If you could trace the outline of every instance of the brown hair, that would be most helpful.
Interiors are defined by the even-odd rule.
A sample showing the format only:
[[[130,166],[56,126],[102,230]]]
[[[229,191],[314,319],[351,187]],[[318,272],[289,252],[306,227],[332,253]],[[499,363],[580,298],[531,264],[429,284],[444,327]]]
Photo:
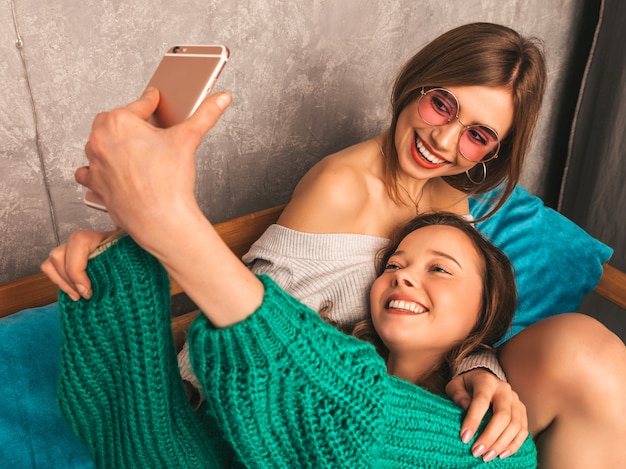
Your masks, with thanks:
[[[517,303],[516,287],[512,264],[504,253],[481,235],[469,222],[455,214],[440,212],[421,215],[411,221],[395,234],[390,243],[380,254],[378,260],[378,275],[382,274],[389,259],[396,251],[401,241],[412,232],[426,226],[441,225],[451,226],[460,230],[469,238],[484,262],[481,310],[477,321],[469,335],[451,348],[436,367],[418,384],[433,392],[443,394],[445,386],[452,376],[460,361],[477,350],[484,349],[488,350],[503,337],[511,326]],[[388,355],[388,350],[376,332],[370,317],[356,324],[352,333],[355,337],[374,344],[379,354],[386,359]]]
[[[392,120],[384,142],[384,156],[385,180],[390,196],[394,200],[400,198],[396,181],[399,168],[394,138],[398,118],[403,109],[417,98],[422,88],[454,86],[480,86],[509,88],[512,92],[514,107],[513,123],[509,132],[502,140],[498,158],[493,159],[486,163],[487,173],[485,180],[478,184],[471,182],[465,173],[442,178],[451,186],[468,194],[484,193],[507,181],[502,196],[489,215],[501,207],[519,181],[522,166],[538,116],[546,84],[546,70],[544,56],[537,39],[523,37],[511,28],[491,23],[472,23],[455,28],[439,36],[424,47],[405,64],[395,80],[391,99]],[[473,180],[480,180],[481,174],[472,175]]]

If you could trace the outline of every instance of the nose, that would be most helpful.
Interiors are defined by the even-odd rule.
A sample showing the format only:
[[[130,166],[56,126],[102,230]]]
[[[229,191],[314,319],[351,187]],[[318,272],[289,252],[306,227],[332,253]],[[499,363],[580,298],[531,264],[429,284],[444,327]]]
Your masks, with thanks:
[[[458,144],[460,134],[463,129],[462,124],[461,126],[457,125],[458,121],[455,119],[446,124],[432,128],[432,136],[437,150],[454,150],[456,145]]]
[[[417,285],[417,281],[411,277],[409,273],[404,269],[397,271],[394,277],[394,286],[398,286],[413,287]]]

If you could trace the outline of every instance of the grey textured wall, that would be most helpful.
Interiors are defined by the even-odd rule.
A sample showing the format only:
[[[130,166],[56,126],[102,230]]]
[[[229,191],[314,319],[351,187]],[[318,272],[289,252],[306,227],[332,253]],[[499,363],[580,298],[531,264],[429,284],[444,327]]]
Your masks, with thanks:
[[[140,94],[166,47],[178,43],[224,43],[231,49],[231,59],[216,88],[231,91],[236,99],[224,118],[202,145],[198,162],[198,193],[206,214],[215,222],[286,201],[294,186],[307,169],[326,154],[384,131],[388,117],[388,98],[392,78],[400,65],[428,40],[453,26],[472,21],[494,21],[512,26],[524,33],[543,37],[548,58],[550,86],[533,151],[524,173],[524,184],[539,196],[558,187],[548,187],[544,176],[551,157],[554,111],[564,98],[560,91],[573,57],[572,42],[580,26],[583,0],[390,0],[370,2],[359,0],[286,2],[282,0],[184,0],[174,1],[66,0],[10,0],[0,3],[0,80],[3,84],[0,105],[0,283],[33,273],[59,238],[62,242],[76,228],[110,228],[107,216],[83,206],[82,191],[72,179],[75,167],[85,164],[83,149],[94,114],[131,101]],[[24,43],[21,52],[16,46],[18,31]],[[46,180],[53,204],[50,211],[46,193]]]

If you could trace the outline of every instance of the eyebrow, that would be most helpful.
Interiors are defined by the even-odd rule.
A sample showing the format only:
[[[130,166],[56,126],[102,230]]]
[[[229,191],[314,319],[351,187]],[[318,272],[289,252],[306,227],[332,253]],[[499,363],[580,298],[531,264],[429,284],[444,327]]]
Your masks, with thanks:
[[[444,252],[438,251],[432,251],[433,254],[437,256],[446,258],[450,260],[456,264],[461,270],[463,269],[460,263],[452,256]]]
[[[462,270],[463,270],[463,268],[459,262],[452,256],[444,252],[435,250],[428,251],[437,257],[442,257],[448,259],[453,262]],[[389,257],[391,258],[397,255],[405,255],[405,251],[399,250],[400,251],[396,251]]]

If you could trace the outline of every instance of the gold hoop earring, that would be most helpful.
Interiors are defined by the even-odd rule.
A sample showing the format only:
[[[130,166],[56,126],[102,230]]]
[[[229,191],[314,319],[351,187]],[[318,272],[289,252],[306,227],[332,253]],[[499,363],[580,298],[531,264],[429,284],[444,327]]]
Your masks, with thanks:
[[[471,182],[475,185],[478,185],[483,183],[486,179],[487,175],[487,171],[486,166],[484,162],[481,162],[483,170],[483,176],[481,180],[479,181],[475,181],[470,175],[469,170],[465,171],[466,175],[470,182]]]

